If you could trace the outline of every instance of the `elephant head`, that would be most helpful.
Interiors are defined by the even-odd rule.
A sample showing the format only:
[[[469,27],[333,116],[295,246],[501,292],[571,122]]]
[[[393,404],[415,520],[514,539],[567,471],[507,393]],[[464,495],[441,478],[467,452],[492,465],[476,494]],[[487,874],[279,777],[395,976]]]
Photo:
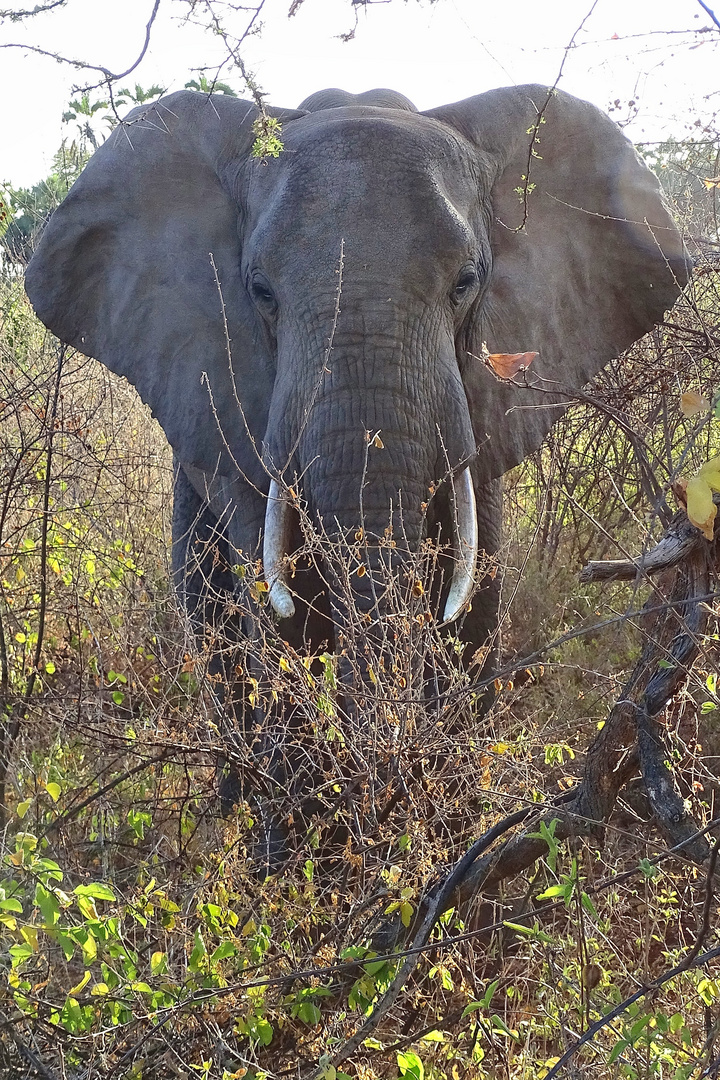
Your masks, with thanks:
[[[310,96],[297,110],[267,110],[282,123],[283,150],[276,159],[252,156],[258,110],[251,102],[181,91],[133,111],[94,156],[47,227],[27,272],[26,288],[39,317],[57,336],[130,380],[160,421],[183,469],[236,549],[254,552],[263,534],[272,601],[280,616],[292,620],[296,604],[281,575],[290,533],[287,486],[299,493],[312,519],[334,536],[362,529],[371,546],[390,526],[401,539],[397,561],[415,551],[431,518],[455,551],[456,570],[442,597],[446,619],[456,618],[467,605],[478,546],[490,549],[497,530],[497,509],[473,497],[533,451],[568,404],[568,395],[661,320],[688,278],[684,249],[652,176],[615,124],[593,106],[563,93],[532,85],[496,90],[423,113],[391,90],[354,96],[335,89]],[[485,345],[491,354],[538,353],[522,386],[500,381],[480,359]],[[468,636],[482,637],[493,621],[487,611]],[[370,608],[373,597],[358,584],[358,602]]]

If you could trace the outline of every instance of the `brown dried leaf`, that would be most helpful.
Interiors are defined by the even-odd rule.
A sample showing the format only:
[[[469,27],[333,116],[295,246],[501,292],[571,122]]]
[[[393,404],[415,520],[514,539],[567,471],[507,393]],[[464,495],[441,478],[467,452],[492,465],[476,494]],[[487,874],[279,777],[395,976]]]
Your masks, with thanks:
[[[708,411],[710,407],[709,401],[702,395],[695,391],[686,391],[681,394],[680,409],[681,413],[684,417],[689,418]]]
[[[526,370],[539,353],[536,352],[524,352],[511,354],[487,354],[487,362],[497,376],[503,379],[511,379],[521,371]]]

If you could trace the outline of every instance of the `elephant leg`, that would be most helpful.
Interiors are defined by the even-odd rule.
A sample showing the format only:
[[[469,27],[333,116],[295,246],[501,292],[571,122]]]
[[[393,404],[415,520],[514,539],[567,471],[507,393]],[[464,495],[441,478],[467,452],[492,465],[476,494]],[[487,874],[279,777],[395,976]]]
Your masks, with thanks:
[[[282,699],[265,714],[247,700],[248,684],[236,675],[239,662],[261,686],[268,680],[268,668],[262,645],[264,632],[257,617],[238,595],[238,579],[231,572],[234,548],[253,550],[253,507],[234,505],[237,518],[225,529],[180,465],[176,465],[175,496],[173,515],[173,569],[177,591],[187,611],[198,641],[210,645],[209,667],[223,747],[218,754],[218,787],[222,815],[228,816],[236,804],[245,798],[253,805],[259,837],[253,854],[260,876],[277,871],[287,859],[290,835],[286,820],[291,809],[297,822],[310,817],[315,809],[302,797],[317,779],[308,772],[308,758],[302,749],[303,733],[293,705]],[[292,584],[299,593],[312,599],[309,607],[299,601],[296,615],[278,626],[278,635],[300,654],[310,654],[320,648],[332,648],[332,625],[327,615],[323,581],[312,566],[300,565]],[[233,744],[244,752],[248,743],[252,743],[252,759],[262,765],[262,778],[254,783],[249,770],[240,771],[234,763]],[[293,549],[301,546],[303,539],[297,524],[293,536]],[[244,616],[233,613],[239,607],[247,609]]]
[[[175,466],[174,499],[172,521],[172,565],[175,588],[198,638],[202,639],[209,628],[218,630],[226,620],[227,597],[233,592],[233,579],[230,568],[227,540],[215,516],[190,482],[183,468],[176,461]]]
[[[211,678],[223,743],[232,741],[240,731],[244,735],[249,726],[248,707],[242,700],[235,674],[237,647],[241,631],[241,618],[232,611],[230,603],[235,583],[230,568],[229,545],[223,529],[207,503],[191,483],[181,465],[176,462],[172,527],[172,564],[175,587],[188,616],[199,645],[208,644],[210,649],[208,672]],[[242,796],[240,779],[230,756],[220,751],[217,765],[221,810],[225,817]]]

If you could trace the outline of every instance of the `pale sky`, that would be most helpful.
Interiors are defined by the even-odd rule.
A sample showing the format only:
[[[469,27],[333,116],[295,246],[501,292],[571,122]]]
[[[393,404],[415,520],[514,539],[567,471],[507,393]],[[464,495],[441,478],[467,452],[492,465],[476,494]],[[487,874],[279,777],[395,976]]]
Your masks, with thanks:
[[[636,142],[689,133],[697,119],[718,129],[720,106],[720,32],[696,0],[597,0],[593,8],[592,0],[450,0],[375,3],[360,12],[355,40],[345,44],[337,36],[352,27],[353,15],[348,0],[304,0],[298,14],[288,21],[289,0],[266,0],[263,32],[244,43],[245,63],[256,75],[271,104],[293,108],[310,92],[333,85],[355,92],[384,85],[405,93],[422,109],[463,98],[494,87],[527,82],[555,83],[568,45],[575,35],[575,47],[566,55],[559,86],[608,110],[618,98],[622,105],[612,113]],[[28,186],[43,178],[63,137],[73,136],[75,128],[60,121],[74,86],[90,82],[91,75],[15,48],[0,50],[0,180]],[[68,7],[18,23],[0,26],[0,43],[25,42],[122,72],[139,54],[153,0],[69,0]],[[179,19],[189,8],[179,0],[162,0],[150,48],[142,65],[120,85],[160,83],[169,90],[180,89],[196,69],[223,57],[216,37]],[[227,69],[220,75],[245,95],[238,72]]]

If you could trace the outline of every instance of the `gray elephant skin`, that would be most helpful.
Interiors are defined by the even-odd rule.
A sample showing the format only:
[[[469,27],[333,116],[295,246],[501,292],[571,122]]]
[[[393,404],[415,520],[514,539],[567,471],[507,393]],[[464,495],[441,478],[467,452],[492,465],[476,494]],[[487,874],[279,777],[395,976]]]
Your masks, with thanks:
[[[288,487],[330,539],[356,534],[361,522],[371,572],[355,578],[355,602],[371,623],[384,617],[373,583],[373,561],[389,525],[395,530],[397,575],[430,532],[447,545],[449,569],[436,598],[439,614],[455,622],[471,656],[497,623],[497,581],[487,581],[468,605],[477,552],[497,550],[500,531],[499,477],[538,447],[574,391],[661,320],[688,279],[685,251],[653,177],[616,125],[595,107],[565,93],[530,84],[492,91],[421,113],[401,94],[380,89],[356,96],[334,89],[312,95],[296,110],[268,109],[282,124],[283,150],[276,159],[252,156],[258,108],[250,101],[181,91],[134,110],[97,151],[46,228],[25,276],[27,292],[40,319],[62,340],[129,379],[161,423],[175,454],[174,562],[178,577],[187,583],[196,541],[213,534],[229,562],[262,554],[282,637],[299,646],[314,624],[306,606],[310,595],[326,615],[313,632],[332,649],[345,614],[337,597],[317,598],[318,575],[283,580],[285,562],[299,536]],[[491,354],[538,353],[521,386],[498,379],[481,359],[485,345]]]

